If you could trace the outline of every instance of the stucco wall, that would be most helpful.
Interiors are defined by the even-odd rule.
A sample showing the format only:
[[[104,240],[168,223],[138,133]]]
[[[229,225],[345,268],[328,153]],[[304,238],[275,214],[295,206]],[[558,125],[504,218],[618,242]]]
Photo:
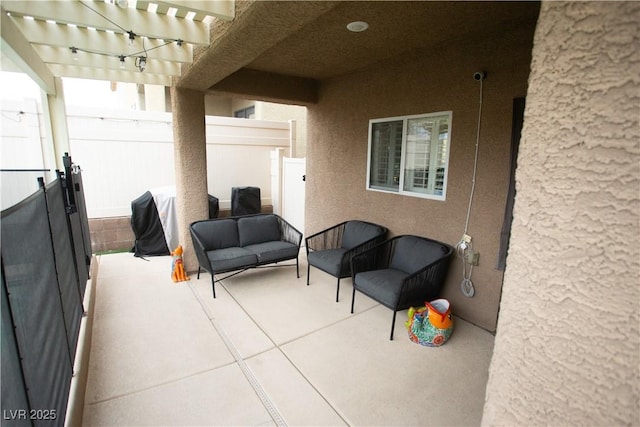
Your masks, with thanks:
[[[516,177],[518,188],[500,313],[483,418],[483,425],[640,425],[640,340],[639,336],[640,272],[640,247],[637,242],[640,226],[640,3],[543,2],[536,32],[525,119]]]
[[[324,82],[321,86],[318,105],[308,106],[307,176],[306,197],[306,230],[310,234],[347,219],[361,219],[383,224],[394,234],[417,234],[456,244],[463,234],[472,179],[480,85],[472,77],[475,71],[485,70],[488,74],[484,87],[483,113],[476,190],[469,228],[476,250],[480,251],[480,265],[474,269],[472,279],[476,288],[476,296],[468,299],[459,291],[462,278],[460,259],[454,260],[443,295],[450,299],[455,313],[489,330],[495,329],[503,275],[496,267],[500,233],[507,196],[513,98],[526,95],[536,13],[528,21],[516,22],[420,51],[413,52],[350,75]],[[366,190],[368,124],[370,119],[444,111],[453,111],[447,197],[445,202]]]

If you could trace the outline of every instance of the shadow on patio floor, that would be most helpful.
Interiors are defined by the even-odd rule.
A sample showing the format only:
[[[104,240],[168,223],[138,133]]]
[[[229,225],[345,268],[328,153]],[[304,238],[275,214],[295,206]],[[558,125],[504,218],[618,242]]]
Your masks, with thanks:
[[[453,337],[441,348],[422,347],[409,341],[405,331],[406,310],[398,314],[394,341],[387,340],[392,312],[362,294],[356,294],[355,314],[350,314],[351,280],[342,280],[340,303],[335,303],[335,279],[318,270],[311,270],[311,286],[305,286],[306,262],[302,253],[299,280],[294,267],[252,269],[216,285],[217,299],[212,298],[210,275],[175,284],[170,279],[171,257],[135,258],[131,253],[100,256],[96,283],[93,334],[84,409],[83,425],[480,425],[493,341],[493,335],[457,318]]]

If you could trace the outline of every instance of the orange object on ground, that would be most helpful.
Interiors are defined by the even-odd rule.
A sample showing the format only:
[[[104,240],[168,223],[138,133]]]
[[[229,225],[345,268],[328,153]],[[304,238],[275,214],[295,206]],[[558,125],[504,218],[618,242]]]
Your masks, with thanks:
[[[171,275],[173,282],[178,282],[190,280],[186,274],[184,269],[183,256],[183,249],[180,244],[171,254],[173,258],[172,267],[172,273]]]

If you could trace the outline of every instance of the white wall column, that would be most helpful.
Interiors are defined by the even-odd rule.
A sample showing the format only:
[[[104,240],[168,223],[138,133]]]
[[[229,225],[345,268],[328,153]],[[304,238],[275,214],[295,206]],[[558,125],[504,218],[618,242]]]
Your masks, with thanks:
[[[42,102],[45,128],[47,135],[47,139],[53,143],[48,145],[47,141],[43,141],[43,159],[45,167],[53,171],[54,169],[64,170],[63,159],[64,154],[68,153],[71,155],[65,102],[63,84],[60,77],[54,77],[55,94],[49,94],[43,91]]]
[[[173,123],[175,170],[176,182],[176,200],[180,243],[184,249],[184,261],[185,269],[190,272],[197,270],[198,264],[194,251],[188,226],[194,221],[208,218],[207,164],[206,159],[206,141],[204,103],[204,93],[197,91],[172,87],[171,92]]]

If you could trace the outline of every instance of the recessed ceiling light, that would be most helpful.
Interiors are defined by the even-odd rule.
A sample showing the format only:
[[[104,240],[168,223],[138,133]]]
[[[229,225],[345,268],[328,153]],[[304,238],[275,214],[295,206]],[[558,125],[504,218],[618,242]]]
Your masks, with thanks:
[[[361,21],[355,21],[348,24],[347,25],[347,29],[352,32],[361,32],[367,30],[369,26],[367,22]]]

